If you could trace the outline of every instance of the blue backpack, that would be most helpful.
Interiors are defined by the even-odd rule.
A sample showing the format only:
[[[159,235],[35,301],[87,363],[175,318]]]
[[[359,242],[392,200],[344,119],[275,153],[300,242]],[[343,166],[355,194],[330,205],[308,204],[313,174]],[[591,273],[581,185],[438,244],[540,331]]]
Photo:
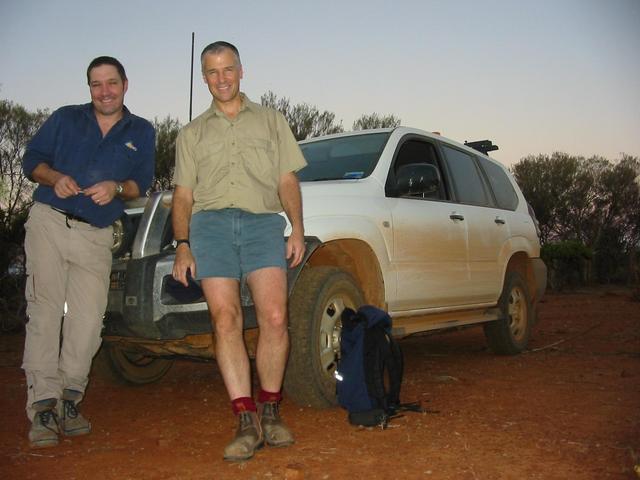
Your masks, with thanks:
[[[349,423],[356,425],[386,427],[390,418],[402,410],[422,411],[417,404],[400,404],[400,391],[403,375],[403,359],[401,349],[391,334],[392,321],[387,312],[369,305],[359,307],[357,312],[347,307],[342,313],[341,354],[336,373],[338,403],[349,412]]]

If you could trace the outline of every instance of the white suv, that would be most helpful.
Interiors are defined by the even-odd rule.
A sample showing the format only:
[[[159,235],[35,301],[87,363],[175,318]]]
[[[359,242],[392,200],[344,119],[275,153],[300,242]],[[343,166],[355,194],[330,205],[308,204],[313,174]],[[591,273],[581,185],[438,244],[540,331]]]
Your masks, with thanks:
[[[425,131],[402,127],[331,135],[299,143],[309,164],[300,172],[307,251],[304,264],[289,272],[291,352],[284,385],[289,395],[300,403],[322,407],[336,403],[334,373],[339,353],[340,315],[345,306],[375,305],[388,311],[392,317],[394,334],[401,337],[424,331],[483,324],[489,346],[499,354],[515,354],[525,349],[536,314],[536,306],[546,287],[546,268],[541,259],[535,218],[514,179],[502,165],[477,150]],[[152,195],[140,216],[122,219],[136,235],[130,246],[125,240],[113,265],[109,307],[105,320],[105,352],[114,370],[126,381],[138,383],[158,380],[170,367],[173,355],[214,357],[211,327],[206,307],[197,282],[185,289],[170,279],[174,254],[170,224],[170,191]],[[254,351],[257,334],[254,309],[247,286],[242,286],[246,334],[250,352]],[[482,150],[483,143],[472,144]]]

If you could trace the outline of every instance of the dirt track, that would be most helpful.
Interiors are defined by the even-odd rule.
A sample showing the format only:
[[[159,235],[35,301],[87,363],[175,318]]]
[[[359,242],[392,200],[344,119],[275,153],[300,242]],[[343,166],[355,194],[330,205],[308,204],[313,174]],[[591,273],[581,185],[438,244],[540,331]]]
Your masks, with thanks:
[[[420,400],[431,413],[410,413],[392,421],[389,429],[360,429],[350,426],[342,409],[316,410],[285,402],[281,411],[297,436],[297,444],[287,449],[263,449],[249,462],[234,464],[222,462],[222,450],[235,428],[216,364],[179,361],[160,383],[139,387],[116,386],[102,377],[93,377],[83,408],[95,427],[91,436],[64,440],[54,449],[30,450],[26,437],[28,425],[23,410],[25,387],[20,365],[23,335],[0,335],[0,479],[343,479],[358,476],[369,479],[637,479],[632,467],[640,462],[640,303],[632,301],[628,294],[599,291],[547,296],[540,308],[540,320],[533,333],[530,352],[514,357],[496,357],[486,349],[481,329],[402,340],[406,364],[402,401]]]

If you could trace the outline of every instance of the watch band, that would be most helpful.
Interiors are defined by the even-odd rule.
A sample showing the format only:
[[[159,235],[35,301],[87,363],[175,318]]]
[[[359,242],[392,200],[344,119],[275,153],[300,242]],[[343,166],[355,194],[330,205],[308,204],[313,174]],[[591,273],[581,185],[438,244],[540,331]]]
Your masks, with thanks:
[[[124,189],[124,187],[122,183],[120,182],[116,182],[116,195],[120,195],[123,193]]]
[[[185,242],[190,249],[190,241],[187,239],[176,239],[175,242],[175,246],[176,248],[181,244]]]

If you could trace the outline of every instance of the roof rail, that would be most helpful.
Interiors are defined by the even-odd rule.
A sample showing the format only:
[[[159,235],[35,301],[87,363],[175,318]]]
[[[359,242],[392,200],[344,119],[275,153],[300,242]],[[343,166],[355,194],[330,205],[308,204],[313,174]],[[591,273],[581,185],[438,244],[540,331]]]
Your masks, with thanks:
[[[481,152],[487,156],[488,152],[497,150],[500,148],[496,145],[493,145],[491,140],[481,140],[479,141],[470,141],[472,142],[465,141],[464,144],[469,147]]]

